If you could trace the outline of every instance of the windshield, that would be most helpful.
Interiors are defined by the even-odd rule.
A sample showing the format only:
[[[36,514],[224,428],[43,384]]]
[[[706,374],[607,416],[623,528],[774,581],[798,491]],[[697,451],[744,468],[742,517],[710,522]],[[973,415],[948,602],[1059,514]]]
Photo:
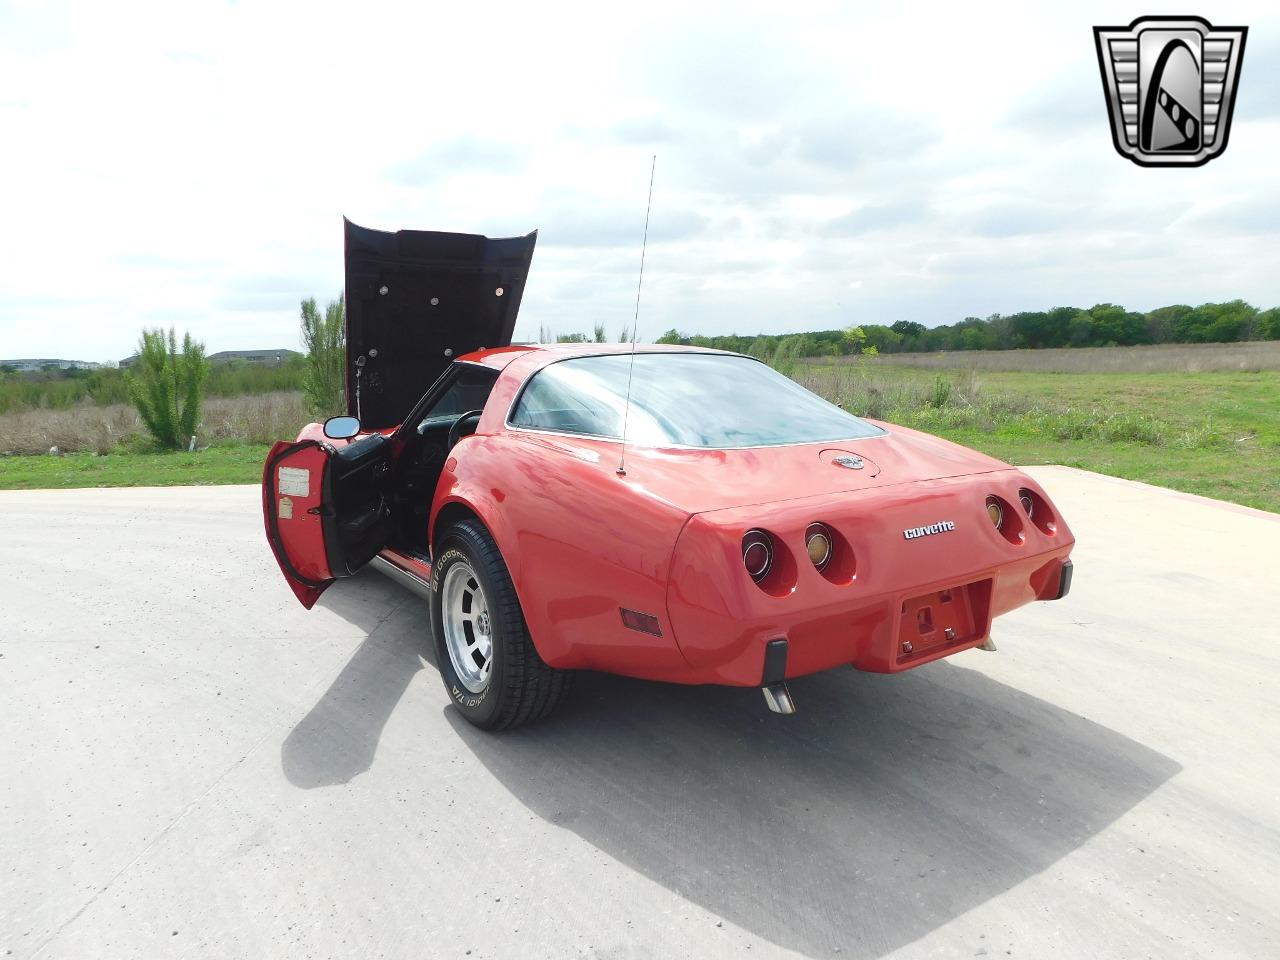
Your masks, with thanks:
[[[483,410],[496,380],[496,372],[484,367],[462,363],[457,365],[457,373],[455,379],[424,413],[419,423],[419,432],[426,428],[446,422],[451,423],[463,413],[474,410]]]
[[[526,386],[510,419],[513,426],[620,439],[626,422],[626,440],[646,445],[726,448],[846,440],[882,435],[884,431],[843,411],[760,362],[742,356],[687,353],[639,353],[634,356],[629,414],[625,412],[628,377],[633,358],[626,354],[583,357],[552,363],[534,375]]]

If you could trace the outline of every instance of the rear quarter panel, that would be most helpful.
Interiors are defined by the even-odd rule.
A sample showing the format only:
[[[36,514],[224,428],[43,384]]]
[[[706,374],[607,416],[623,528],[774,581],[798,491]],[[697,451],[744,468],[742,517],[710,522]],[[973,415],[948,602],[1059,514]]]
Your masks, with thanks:
[[[687,514],[616,474],[618,445],[600,441],[501,430],[491,435],[476,434],[460,441],[446,463],[432,507],[433,552],[440,533],[436,519],[449,504],[462,504],[479,516],[493,536],[510,571],[533,641],[544,660],[555,667],[597,669],[644,678],[671,679],[687,670],[667,617],[665,600],[673,549]],[[620,606],[657,617],[663,636],[655,636],[622,626]]]

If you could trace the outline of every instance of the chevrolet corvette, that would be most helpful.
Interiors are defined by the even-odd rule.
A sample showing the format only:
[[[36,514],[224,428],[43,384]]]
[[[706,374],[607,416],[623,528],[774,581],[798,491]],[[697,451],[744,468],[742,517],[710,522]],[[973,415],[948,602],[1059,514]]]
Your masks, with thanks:
[[[371,564],[427,598],[435,659],[448,694],[468,721],[488,730],[512,727],[548,715],[564,701],[576,670],[604,671],[660,681],[760,688],[775,713],[795,711],[786,680],[843,665],[896,673],[975,647],[990,649],[992,619],[1032,601],[1060,599],[1071,586],[1073,535],[1046,493],[1029,475],[991,457],[918,431],[851,415],[751,357],[693,347],[617,344],[514,345],[511,341],[537,234],[507,239],[423,231],[382,232],[345,224],[348,414],[305,426],[295,440],[275,444],[263,469],[263,503],[267,540],[295,596],[309,609],[329,584]]]

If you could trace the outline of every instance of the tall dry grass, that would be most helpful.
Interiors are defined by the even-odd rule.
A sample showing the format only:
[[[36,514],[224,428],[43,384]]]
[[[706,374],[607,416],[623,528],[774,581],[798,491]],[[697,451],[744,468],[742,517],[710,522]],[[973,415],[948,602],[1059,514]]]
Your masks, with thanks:
[[[296,437],[301,427],[313,419],[308,411],[304,395],[300,390],[249,396],[210,399],[206,403],[199,437],[201,442],[226,442],[267,443]]]
[[[43,454],[56,447],[62,452],[81,452],[110,453],[122,445],[128,448],[146,448],[148,444],[146,433],[133,407],[121,404],[99,407],[88,402],[66,409],[33,409],[0,414],[0,454]],[[266,443],[295,437],[300,427],[310,420],[301,391],[289,391],[246,396],[208,399],[204,405],[203,420],[197,432],[197,444],[203,446],[215,443]]]
[[[1020,371],[1050,373],[1168,373],[1255,372],[1280,370],[1280,341],[1249,342],[1213,344],[1168,344],[1122,347],[1053,348],[1025,350],[882,354],[874,361],[879,364],[946,370]],[[857,363],[858,357],[834,359],[815,358],[804,362],[836,364]]]

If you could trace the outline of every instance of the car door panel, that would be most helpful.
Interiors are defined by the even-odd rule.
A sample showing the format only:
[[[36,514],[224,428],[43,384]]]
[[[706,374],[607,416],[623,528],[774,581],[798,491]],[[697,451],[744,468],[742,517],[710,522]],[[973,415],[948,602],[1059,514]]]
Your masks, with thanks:
[[[322,515],[327,464],[333,449],[313,440],[294,443],[281,441],[274,445],[267,458],[263,477],[263,506],[267,538],[283,574],[303,606],[310,609],[334,578],[329,566]]]
[[[349,576],[370,560],[388,542],[391,526],[391,499],[387,492],[393,448],[389,438],[373,434],[338,450],[328,444],[313,440],[277,443],[268,455],[263,476],[263,503],[267,537],[284,576],[303,606],[310,609],[334,579]]]

